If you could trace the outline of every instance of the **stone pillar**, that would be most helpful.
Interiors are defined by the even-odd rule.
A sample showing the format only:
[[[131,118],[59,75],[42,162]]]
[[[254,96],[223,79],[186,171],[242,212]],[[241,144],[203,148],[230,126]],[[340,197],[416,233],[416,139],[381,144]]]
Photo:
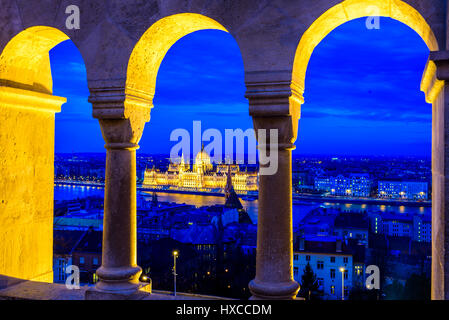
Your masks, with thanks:
[[[275,128],[278,132],[278,167],[275,174],[259,175],[259,198],[256,273],[255,279],[250,282],[249,287],[252,294],[252,299],[295,299],[300,286],[293,278],[293,243],[292,220],[292,162],[291,151],[295,148],[294,143],[296,139],[300,108],[303,101],[300,91],[291,84],[291,73],[257,73],[246,75],[247,97],[249,101],[250,114],[253,118],[254,126],[258,140],[259,149],[264,148],[269,149],[269,144],[274,141],[262,141],[258,130],[266,129],[266,136],[270,137],[269,130]]]
[[[136,212],[136,152],[145,124],[149,119],[151,104],[151,100],[146,97],[124,94],[124,89],[108,88],[91,89],[92,94],[89,100],[93,105],[93,116],[99,120],[103,136],[106,142],[105,147],[107,151],[106,161],[102,255],[102,266],[96,271],[100,280],[97,284],[95,290],[88,293],[95,294],[94,298],[101,298],[108,294],[114,294],[113,298],[134,294],[143,287],[139,280],[141,269],[137,264],[137,235]],[[99,292],[104,294],[99,296]]]
[[[55,113],[60,111],[62,105],[67,99],[49,94],[22,88],[0,85],[0,274],[4,276],[36,281],[53,282],[53,227],[54,155]]]
[[[449,188],[446,187],[449,181],[449,93],[449,51],[441,51],[437,52],[431,52],[429,61],[426,67],[421,85],[421,89],[425,92],[427,102],[432,104],[432,261],[431,284],[431,298],[434,300],[445,300],[449,299]]]

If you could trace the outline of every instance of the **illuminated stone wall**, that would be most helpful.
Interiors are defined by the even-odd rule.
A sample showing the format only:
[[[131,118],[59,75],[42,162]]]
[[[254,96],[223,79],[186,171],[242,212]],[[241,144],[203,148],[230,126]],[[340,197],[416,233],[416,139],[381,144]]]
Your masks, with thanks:
[[[18,278],[52,282],[53,230],[53,193],[54,129],[54,113],[64,100],[53,96],[23,90],[0,87],[0,175],[1,179],[0,188],[0,274]]]
[[[0,274],[18,278],[52,282],[53,232],[53,197],[55,113],[59,111],[66,98],[52,96],[52,82],[48,52],[54,46],[68,37],[54,28],[34,27],[21,32],[10,41],[0,55],[0,264]]]

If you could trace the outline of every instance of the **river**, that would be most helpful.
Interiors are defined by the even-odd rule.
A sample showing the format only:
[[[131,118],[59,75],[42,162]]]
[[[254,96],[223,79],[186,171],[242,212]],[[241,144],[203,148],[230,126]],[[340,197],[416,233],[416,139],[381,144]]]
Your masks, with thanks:
[[[293,203],[293,225],[299,223],[304,216],[313,209],[318,207],[339,208],[343,210],[374,212],[388,212],[404,214],[431,214],[431,208],[427,207],[387,205],[336,203],[313,201],[299,201],[295,200]],[[224,203],[224,197],[204,195],[168,193],[157,192],[159,202],[173,202],[181,204],[183,203],[198,206],[210,206]],[[65,200],[78,199],[90,196],[104,196],[104,187],[55,185],[54,192],[54,196],[55,200]],[[241,203],[247,211],[253,222],[257,222],[258,200],[249,201],[241,199]]]

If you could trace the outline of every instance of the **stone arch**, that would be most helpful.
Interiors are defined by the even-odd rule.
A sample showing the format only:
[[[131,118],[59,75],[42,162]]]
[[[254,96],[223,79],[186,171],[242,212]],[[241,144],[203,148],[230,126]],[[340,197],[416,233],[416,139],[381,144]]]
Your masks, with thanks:
[[[141,273],[141,268],[137,266],[136,188],[136,152],[145,124],[149,120],[155,91],[157,74],[161,63],[166,54],[173,44],[186,35],[199,30],[210,29],[226,31],[224,27],[214,20],[203,15],[192,13],[183,13],[164,17],[152,24],[140,38],[131,53],[128,61],[125,86],[116,87],[100,88],[96,90],[92,90],[90,99],[94,107],[94,117],[98,117],[106,145],[107,152],[106,161],[104,218],[103,237],[103,252],[102,265],[97,271],[100,281],[96,284],[96,289],[105,292],[120,292],[133,293],[140,285],[138,280]],[[130,226],[124,229],[123,225]]]
[[[183,37],[196,31],[208,29],[222,30],[228,32],[221,24],[214,20],[201,14],[191,13],[181,13],[162,18],[152,25],[142,36],[134,48],[131,54],[127,69],[126,90],[127,99],[131,96],[142,96],[152,101],[155,91],[157,74],[162,61],[168,51],[174,43]]]
[[[333,30],[339,26],[349,21],[359,18],[370,16],[374,16],[389,17],[405,24],[418,33],[431,51],[436,51],[440,49],[436,38],[431,28],[422,15],[413,7],[401,0],[345,0],[329,9],[313,22],[311,26],[304,32],[297,47],[294,59],[292,77],[292,87],[303,94],[305,87],[305,78],[308,64],[315,47]]]
[[[58,44],[70,38],[67,35],[56,28],[44,26],[34,26],[24,30],[11,39],[5,47],[0,56],[0,79],[1,83],[9,86],[50,94],[52,93],[52,81],[49,57],[49,51]]]
[[[33,26],[18,33],[6,44],[0,56],[0,201],[0,275],[38,281],[53,282],[53,210],[55,113],[59,112],[66,99],[52,95],[53,87],[49,53],[51,49],[69,37],[56,28],[44,26]]]
[[[430,51],[430,57],[425,67],[421,82],[421,89],[425,94],[426,102],[432,105],[432,188],[433,192],[432,199],[432,269],[431,292],[432,299],[447,299],[448,291],[444,283],[447,276],[447,263],[444,254],[446,247],[442,231],[447,223],[444,219],[444,207],[445,203],[443,166],[445,162],[446,156],[443,150],[444,142],[443,136],[446,130],[443,120],[444,116],[445,90],[445,77],[443,72],[438,73],[437,69],[446,61],[444,55],[439,56],[442,43],[438,41],[432,28],[418,10],[401,0],[344,0],[326,11],[312,23],[302,36],[296,50],[293,65],[291,87],[292,91],[303,94],[305,89],[305,80],[308,63],[315,48],[329,33],[339,26],[351,20],[364,17],[373,16],[388,17],[403,23],[416,32],[423,40]]]

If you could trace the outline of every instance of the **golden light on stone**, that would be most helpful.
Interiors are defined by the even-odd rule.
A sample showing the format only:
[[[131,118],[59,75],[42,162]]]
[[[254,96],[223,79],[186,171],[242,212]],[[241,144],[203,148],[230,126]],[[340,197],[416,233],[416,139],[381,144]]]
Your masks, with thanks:
[[[62,32],[52,27],[36,26],[22,31],[8,42],[0,56],[0,170],[1,174],[0,195],[0,244],[0,274],[23,279],[30,279],[38,281],[53,282],[53,199],[54,125],[55,113],[59,111],[66,98],[52,96],[52,79],[50,65],[49,52],[54,46],[69,38]]]
[[[425,93],[426,97],[426,103],[432,103],[436,100],[444,85],[444,81],[436,79],[437,68],[436,65],[432,60],[428,60],[422,79],[420,89]]]
[[[127,99],[144,98],[152,98],[155,91],[157,74],[161,63],[168,51],[174,43],[183,37],[193,32],[208,29],[227,31],[223,26],[214,20],[203,15],[191,13],[182,13],[163,18],[152,25],[142,36],[134,48],[131,54],[127,70],[127,78],[126,83]]]
[[[316,46],[332,31],[339,26],[351,20],[372,15],[374,11],[378,16],[385,17],[389,17],[405,24],[411,28],[420,35],[428,47],[430,51],[437,51],[439,48],[438,43],[434,34],[430,27],[418,11],[403,1],[399,0],[346,0],[331,8],[324,13],[317,19],[312,24],[306,31],[301,38],[295,54],[292,77],[294,86],[303,92],[307,67],[311,56]],[[422,86],[422,90],[426,92],[427,84],[434,76],[429,72],[425,82]]]
[[[52,94],[52,80],[49,55],[49,51],[58,44],[69,39],[64,33],[55,28],[42,26],[36,26],[27,29],[21,32],[12,39],[5,47],[0,57],[0,77],[1,85],[6,85]]]

